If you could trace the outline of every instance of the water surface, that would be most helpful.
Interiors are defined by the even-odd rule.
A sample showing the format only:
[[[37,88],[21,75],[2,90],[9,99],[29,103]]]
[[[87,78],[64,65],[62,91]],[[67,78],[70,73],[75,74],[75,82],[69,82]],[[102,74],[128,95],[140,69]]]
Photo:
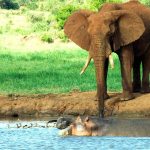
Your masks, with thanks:
[[[11,122],[5,121],[0,121],[0,149],[5,150],[38,150],[36,149],[43,150],[103,150],[103,149],[107,150],[111,149],[112,150],[127,150],[132,149],[130,150],[142,149],[146,150],[150,149],[150,138],[146,137],[140,137],[136,138],[128,137],[75,137],[71,136],[67,137],[61,137],[57,134],[59,130],[53,127],[49,128],[35,127],[25,129],[23,128],[16,128],[16,123],[19,123],[20,121]],[[43,125],[47,123],[44,121],[31,121],[29,122],[21,121],[22,125],[27,124],[33,123],[33,124],[37,123],[42,126]],[[8,129],[8,125],[9,123],[9,127]]]

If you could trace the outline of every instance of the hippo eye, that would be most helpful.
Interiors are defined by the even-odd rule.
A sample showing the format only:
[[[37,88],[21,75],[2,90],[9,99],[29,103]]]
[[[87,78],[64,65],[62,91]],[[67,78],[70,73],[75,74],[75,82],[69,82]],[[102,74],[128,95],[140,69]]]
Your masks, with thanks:
[[[81,125],[77,125],[76,128],[78,132],[81,132],[85,130],[83,126]]]

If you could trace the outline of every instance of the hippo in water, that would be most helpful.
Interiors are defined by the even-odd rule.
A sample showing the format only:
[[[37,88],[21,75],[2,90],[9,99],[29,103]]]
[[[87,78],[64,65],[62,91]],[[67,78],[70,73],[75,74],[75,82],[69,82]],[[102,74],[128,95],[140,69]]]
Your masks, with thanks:
[[[70,125],[73,121],[73,119],[72,118],[60,117],[57,119],[56,127],[59,129],[64,129]]]
[[[73,119],[68,117],[60,117],[57,119],[53,119],[48,121],[47,124],[52,123],[56,123],[56,128],[60,129],[64,129],[70,125],[73,121]]]
[[[141,120],[137,119],[126,119],[122,120],[118,119],[104,119],[100,120],[95,118],[91,118],[87,117],[83,119],[80,118],[82,117],[77,117],[77,119],[70,125],[66,128],[60,131],[60,135],[67,136],[65,135],[83,136],[118,136],[139,137],[146,137],[150,136],[150,120],[142,119]]]

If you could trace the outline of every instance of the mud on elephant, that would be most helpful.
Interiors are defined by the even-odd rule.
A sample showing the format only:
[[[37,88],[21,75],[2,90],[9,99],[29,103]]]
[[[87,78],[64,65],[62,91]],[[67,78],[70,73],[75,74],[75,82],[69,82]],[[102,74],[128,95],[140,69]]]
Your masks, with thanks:
[[[95,65],[97,85],[97,95],[99,103],[99,113],[100,117],[104,117],[104,99],[107,99],[109,97],[107,93],[107,81],[108,59],[113,68],[113,63],[111,55],[112,52],[116,52],[118,54],[121,66],[122,83],[123,91],[120,100],[129,100],[134,98],[133,93],[134,91],[138,92],[141,91],[145,93],[150,91],[149,83],[150,63],[150,17],[150,8],[147,7],[141,4],[137,1],[131,1],[126,3],[108,3],[103,5],[99,12],[94,12],[86,10],[80,10],[72,14],[67,20],[64,27],[64,31],[67,36],[78,45],[89,52],[89,56],[87,62],[83,68],[82,73],[84,72],[88,65],[91,59],[93,59]],[[143,67],[142,80],[141,82],[140,67],[141,62]],[[132,67],[133,69],[133,83],[132,80]]]

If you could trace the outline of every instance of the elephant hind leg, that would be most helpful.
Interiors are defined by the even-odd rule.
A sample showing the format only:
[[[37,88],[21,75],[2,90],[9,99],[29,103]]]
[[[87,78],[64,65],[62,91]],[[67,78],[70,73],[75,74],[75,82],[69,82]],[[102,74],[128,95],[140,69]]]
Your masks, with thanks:
[[[132,82],[133,88],[133,92],[140,92],[141,90],[141,80],[140,69],[141,59],[142,58],[138,57],[134,59],[133,70],[133,84]]]
[[[149,93],[150,91],[150,83],[149,79],[150,73],[150,47],[148,53],[146,53],[142,59],[143,74],[142,81],[142,86],[141,93]]]
[[[131,72],[133,65],[134,56],[133,51],[132,45],[128,45],[123,47],[122,48],[118,53],[120,61],[121,67],[122,83],[123,88],[123,92],[121,97],[120,100],[129,100],[134,98],[132,91],[133,90],[132,87]]]

